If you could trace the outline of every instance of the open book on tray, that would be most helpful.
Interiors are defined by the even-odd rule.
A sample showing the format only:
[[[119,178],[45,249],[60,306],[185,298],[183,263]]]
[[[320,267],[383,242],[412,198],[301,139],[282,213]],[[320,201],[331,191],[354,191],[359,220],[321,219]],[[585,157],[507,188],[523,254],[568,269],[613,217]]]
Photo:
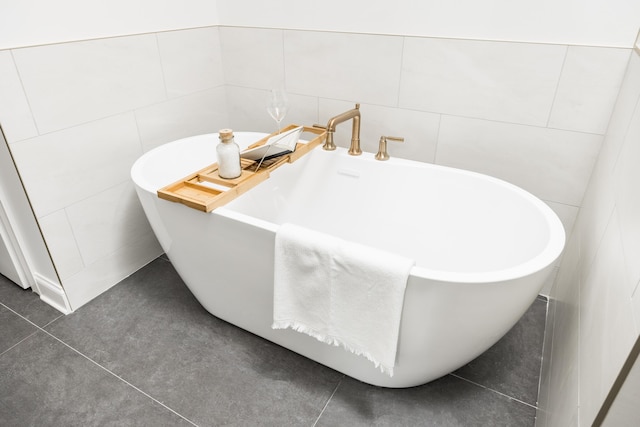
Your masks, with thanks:
[[[267,160],[294,152],[301,133],[304,127],[300,126],[285,132],[273,136],[268,139],[265,144],[251,149],[246,150],[241,153],[241,157],[247,159],[256,161]]]

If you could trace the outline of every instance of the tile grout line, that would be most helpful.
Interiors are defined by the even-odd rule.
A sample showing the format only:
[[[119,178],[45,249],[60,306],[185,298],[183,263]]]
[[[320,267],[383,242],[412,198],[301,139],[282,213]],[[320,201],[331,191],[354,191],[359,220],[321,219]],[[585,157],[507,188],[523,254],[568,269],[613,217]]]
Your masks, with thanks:
[[[447,375],[449,375],[467,382],[497,394],[532,408],[534,409],[538,409],[537,406],[523,401],[519,399],[496,390],[485,386],[457,375],[453,373]]]
[[[96,366],[127,385],[148,398],[186,421],[196,427],[200,427],[190,420],[137,387],[84,354],[36,324],[18,313],[14,310],[0,302],[0,306],[3,306],[16,315],[36,327],[38,330],[30,334],[19,342],[0,354],[1,357],[3,355],[40,331],[44,333],[62,344],[68,348],[89,361]],[[57,318],[48,323],[44,327],[48,326],[63,316],[58,316]]]
[[[164,404],[142,390],[108,369],[73,347],[63,341],[49,332],[45,330],[40,328],[43,332],[86,359],[98,367],[114,377],[121,381],[148,398],[191,424],[196,427],[200,427],[190,420]]]
[[[317,418],[312,427],[316,427],[317,424],[334,396],[342,382],[345,377],[345,375],[343,375],[338,382],[331,395],[328,399]]]
[[[39,332],[40,331],[34,331],[34,332],[30,334],[21,340],[10,347],[4,351],[0,353],[0,358],[13,349]]]

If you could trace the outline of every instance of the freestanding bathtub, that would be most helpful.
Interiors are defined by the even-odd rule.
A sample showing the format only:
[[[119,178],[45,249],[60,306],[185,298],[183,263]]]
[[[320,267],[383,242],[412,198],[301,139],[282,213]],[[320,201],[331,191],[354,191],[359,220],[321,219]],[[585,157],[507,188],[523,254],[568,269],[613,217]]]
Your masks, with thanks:
[[[558,218],[543,202],[518,187],[489,176],[446,167],[393,158],[386,162],[376,161],[370,152],[354,158],[341,148],[330,153],[318,147],[299,160],[275,170],[269,179],[225,206],[206,213],[156,197],[156,190],[216,161],[217,134],[208,134],[187,138],[163,145],[141,156],[130,171],[140,200],[154,231],[171,262],[193,294],[210,313],[244,329],[366,383],[388,387],[408,387],[426,383],[459,368],[492,346],[518,321],[539,293],[565,243],[564,229]],[[272,330],[274,238],[280,224],[292,223],[416,259],[406,287],[394,377],[382,373],[364,358],[291,330]],[[236,132],[236,140],[242,148],[262,138],[265,134]]]

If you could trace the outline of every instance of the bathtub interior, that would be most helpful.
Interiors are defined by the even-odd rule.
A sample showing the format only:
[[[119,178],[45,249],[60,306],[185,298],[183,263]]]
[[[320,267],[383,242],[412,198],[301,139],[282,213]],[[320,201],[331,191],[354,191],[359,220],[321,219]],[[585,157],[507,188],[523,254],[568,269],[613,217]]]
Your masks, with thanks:
[[[538,258],[547,248],[551,239],[552,225],[541,211],[541,202],[519,189],[504,182],[464,171],[407,161],[378,162],[368,153],[356,158],[341,150],[333,153],[315,149],[308,157],[286,168],[281,168],[273,173],[270,179],[225,207],[225,209],[274,224],[292,223],[415,259],[417,266],[433,271],[473,275],[502,272],[520,268]]]
[[[281,224],[288,222],[416,259],[417,266],[433,277],[458,281],[491,281],[522,276],[545,267],[559,255],[564,241],[564,233],[557,217],[544,203],[519,188],[500,180],[467,171],[393,158],[386,162],[375,161],[372,152],[356,157],[347,155],[343,148],[328,152],[318,148],[296,162],[274,171],[269,179],[214,213],[262,225],[273,231]],[[157,148],[141,157],[132,168],[132,176],[137,185],[154,195],[158,189],[216,161],[217,134],[208,134],[183,139]],[[264,133],[236,132],[236,142],[243,148],[262,138]],[[457,274],[455,278],[444,278],[448,274]]]

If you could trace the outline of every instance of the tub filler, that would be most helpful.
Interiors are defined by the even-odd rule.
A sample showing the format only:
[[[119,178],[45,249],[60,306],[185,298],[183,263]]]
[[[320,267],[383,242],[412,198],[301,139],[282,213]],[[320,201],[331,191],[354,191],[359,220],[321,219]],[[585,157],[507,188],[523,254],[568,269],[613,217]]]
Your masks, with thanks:
[[[493,345],[517,322],[537,296],[564,246],[564,230],[558,218],[547,205],[522,189],[492,177],[458,169],[393,158],[385,162],[377,161],[370,152],[354,158],[343,149],[327,152],[318,147],[300,159],[272,172],[270,178],[226,205],[207,214],[157,197],[157,190],[216,161],[216,133],[182,139],[156,148],[140,157],[130,171],[140,200],[157,238],[180,276],[204,308],[219,318],[366,383],[387,387],[407,387],[424,384],[463,366]],[[382,373],[366,359],[292,330],[272,330],[274,242],[277,229],[284,223],[290,223],[416,259],[407,283],[393,378]],[[240,131],[235,138],[242,149],[266,135]]]

